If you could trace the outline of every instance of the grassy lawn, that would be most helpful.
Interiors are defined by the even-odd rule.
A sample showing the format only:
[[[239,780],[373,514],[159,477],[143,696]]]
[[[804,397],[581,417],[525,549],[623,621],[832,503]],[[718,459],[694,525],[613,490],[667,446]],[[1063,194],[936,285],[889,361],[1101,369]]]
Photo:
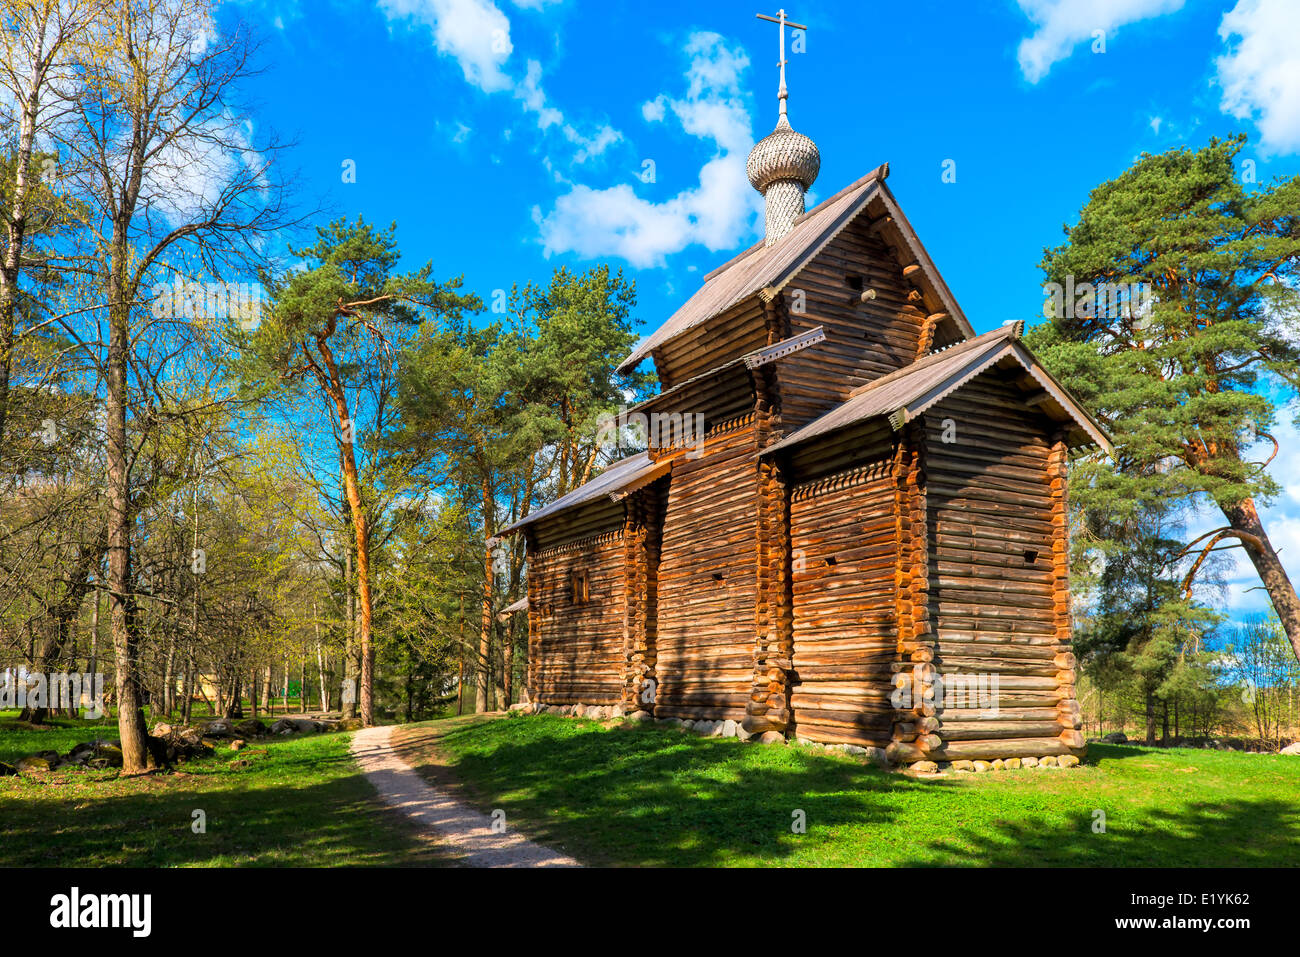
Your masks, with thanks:
[[[710,739],[668,728],[543,716],[488,719],[464,718],[407,726],[395,735],[404,756],[430,780],[452,787],[482,810],[504,809],[508,824],[587,863],[644,866],[894,866],[898,865],[1089,866],[1294,866],[1300,863],[1300,757],[1195,750],[1093,745],[1085,766],[1069,770],[1030,769],[979,774],[950,774],[927,780],[881,771],[852,758],[814,748],[747,745],[732,739]],[[795,810],[806,813],[806,834],[791,833]],[[1097,810],[1105,813],[1105,833],[1093,833]]]
[[[431,844],[416,834],[401,815],[383,808],[348,753],[349,734],[327,734],[253,742],[238,754],[222,747],[213,758],[180,765],[176,772],[120,779],[117,771],[62,771],[0,778],[0,866],[346,866],[431,864],[442,862]],[[116,738],[115,728],[61,720],[52,730],[32,731],[0,720],[0,762],[45,749],[66,751],[74,744],[99,737]],[[192,833],[193,810],[206,813],[206,833]]]
[[[60,718],[51,718],[44,727],[38,730],[27,724],[16,720],[17,712],[0,712],[0,762],[12,765],[20,758],[41,750],[53,750],[65,754],[77,744],[101,739],[116,740],[118,736],[116,720],[89,721]]]

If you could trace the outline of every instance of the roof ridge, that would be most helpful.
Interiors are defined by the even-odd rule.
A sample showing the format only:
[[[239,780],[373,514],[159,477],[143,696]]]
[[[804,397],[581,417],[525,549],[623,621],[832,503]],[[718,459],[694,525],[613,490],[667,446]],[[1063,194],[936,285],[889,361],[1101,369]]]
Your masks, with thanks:
[[[854,191],[871,182],[884,182],[888,175],[890,165],[886,162],[841,189],[834,194],[803,213],[794,220],[794,226],[815,214],[824,207],[834,203],[849,193]]]
[[[670,316],[650,334],[639,341],[628,356],[616,367],[621,370],[632,368],[660,347],[698,325],[741,303],[775,283],[777,288],[783,285],[865,208],[877,191],[884,188],[882,179],[888,174],[888,164],[882,164],[801,216],[789,232],[773,245],[754,246],[707,276],[704,283]],[[839,214],[822,230],[821,223],[838,210]]]
[[[884,163],[795,218],[792,228],[820,211],[825,207],[839,200],[849,193],[873,181],[883,182],[888,176],[889,163]],[[759,241],[708,273],[704,276],[703,283],[705,284],[731,267],[754,253],[767,247],[764,239]]]

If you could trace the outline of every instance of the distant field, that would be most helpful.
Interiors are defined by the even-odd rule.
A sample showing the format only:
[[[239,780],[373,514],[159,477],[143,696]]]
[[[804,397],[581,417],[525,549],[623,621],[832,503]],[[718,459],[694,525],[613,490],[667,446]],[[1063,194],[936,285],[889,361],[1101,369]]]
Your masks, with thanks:
[[[46,774],[0,777],[0,866],[367,866],[441,863],[430,842],[417,835],[403,817],[382,808],[348,753],[349,734],[327,734],[250,743],[249,749],[236,753],[221,747],[215,757],[180,766],[177,772],[119,779],[116,771],[58,771]],[[74,744],[99,737],[116,738],[114,725],[69,727],[66,721],[51,730],[33,731],[0,719],[0,762],[45,749],[66,751]],[[196,808],[206,813],[206,834],[191,830]],[[231,763],[241,758],[251,762],[245,767]]]
[[[448,785],[483,810],[503,809],[508,825],[590,863],[638,866],[871,866],[926,865],[1041,866],[1296,866],[1300,860],[1300,757],[1211,751],[1094,745],[1083,768],[956,774],[925,780],[884,772],[850,758],[812,748],[749,745],[656,726],[603,723],[550,716],[465,718],[405,726],[395,736],[404,756],[432,781]],[[796,811],[805,812],[806,834],[791,833]],[[1100,812],[1104,812],[1105,833],[1093,832]]]

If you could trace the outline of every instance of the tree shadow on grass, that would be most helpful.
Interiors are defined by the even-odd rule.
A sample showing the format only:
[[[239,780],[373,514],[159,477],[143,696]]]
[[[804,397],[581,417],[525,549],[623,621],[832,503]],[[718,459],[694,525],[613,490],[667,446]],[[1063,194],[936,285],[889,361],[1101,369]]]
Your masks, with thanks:
[[[1100,779],[1083,777],[1094,772],[1030,771],[991,775],[914,778],[805,748],[757,748],[731,740],[703,738],[660,726],[621,725],[603,731],[592,722],[544,716],[433,728],[440,757],[431,761],[428,739],[411,739],[396,745],[400,755],[428,777],[485,811],[499,808],[531,838],[567,851],[586,863],[649,866],[714,866],[730,864],[849,864],[1022,866],[1161,866],[1213,864],[1273,865],[1295,863],[1294,845],[1300,828],[1296,805],[1266,798],[1183,804],[1175,808],[1143,806],[1141,781]],[[1140,749],[1102,746],[1091,757],[1099,763],[1143,753]],[[1093,804],[1110,807],[1106,833],[1093,833]],[[792,815],[803,810],[810,827],[808,839],[791,834]]]
[[[1092,830],[1096,818],[1084,817],[1070,826],[1049,823],[1040,818],[991,821],[955,834],[936,837],[915,858],[900,862],[901,866],[931,864],[935,858],[958,856],[988,867],[1043,866],[1043,856],[1050,853],[1052,866],[1161,867],[1231,866],[1250,867],[1296,866],[1300,861],[1296,848],[1297,806],[1281,800],[1263,799],[1234,801],[1220,804],[1194,803],[1175,809],[1142,809],[1107,815],[1104,832]]]
[[[42,786],[0,791],[0,866],[398,866],[447,862],[432,843],[399,813],[381,807],[370,784],[356,770],[345,752],[316,757],[287,755],[243,770],[229,767],[224,758],[180,768],[181,774],[145,776],[131,781],[132,793],[104,793],[105,788],[73,775],[47,778]],[[202,810],[206,832],[194,833],[195,810]]]
[[[1096,765],[1100,765],[1106,761],[1121,760],[1152,755],[1169,754],[1168,750],[1153,746],[1148,746],[1137,744],[1119,745],[1090,742],[1087,747],[1087,762]]]
[[[734,740],[701,738],[668,728],[624,726],[593,734],[593,723],[556,719],[567,723],[521,742],[480,723],[441,732],[437,743],[445,755],[464,741],[476,748],[449,765],[459,787],[431,765],[426,741],[418,740],[395,746],[399,755],[437,783],[460,790],[460,796],[484,810],[503,809],[507,820],[526,822],[528,837],[572,852],[586,863],[655,866],[714,866],[731,863],[785,860],[799,850],[792,828],[797,811],[816,828],[888,828],[903,801],[885,800],[906,792],[946,786],[945,781],[922,781],[801,748],[765,749],[760,753]],[[533,729],[506,718],[502,732]]]

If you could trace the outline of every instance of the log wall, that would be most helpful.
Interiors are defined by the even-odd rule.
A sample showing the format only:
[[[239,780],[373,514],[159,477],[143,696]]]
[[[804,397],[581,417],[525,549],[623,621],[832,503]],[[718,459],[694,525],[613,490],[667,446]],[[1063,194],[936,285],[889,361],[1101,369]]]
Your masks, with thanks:
[[[888,742],[892,724],[889,679],[896,646],[894,516],[890,461],[886,450],[877,449],[855,466],[793,487],[790,505],[793,599],[793,651],[794,683],[791,698],[796,736],[822,742],[884,747]]]
[[[690,334],[680,336],[664,344],[652,354],[662,389],[667,389],[768,344],[763,304],[757,296],[753,296],[703,324]]]
[[[529,680],[532,700],[544,704],[577,704],[600,705],[620,703],[624,694],[626,657],[624,635],[626,612],[624,570],[625,547],[622,528],[615,528],[590,537],[539,550],[529,556],[530,642]],[[570,576],[573,571],[586,572],[588,589],[586,602],[574,602]]]
[[[778,363],[783,427],[787,434],[847,399],[854,388],[915,361],[926,312],[903,271],[903,266],[864,215],[853,222],[805,267],[782,293],[792,336],[822,325],[827,340]],[[849,285],[848,276],[858,277],[864,289],[875,289],[876,299],[862,303],[860,290]],[[797,312],[800,291],[803,295],[804,313]]]
[[[929,574],[930,616],[938,636],[934,667],[949,688],[972,677],[997,675],[997,715],[967,699],[959,709],[935,703],[942,745],[926,756],[939,760],[1057,755],[1083,744],[1074,728],[1073,657],[1069,652],[1068,595],[1062,595],[1061,575],[1064,564],[1064,449],[1050,420],[1026,405],[1021,393],[990,370],[925,414],[927,495],[930,547]]]
[[[702,458],[676,460],[668,487],[657,581],[656,673],[658,680],[655,716],[743,720],[750,693],[754,651],[756,498],[755,436],[753,415],[719,425],[709,435]]]

